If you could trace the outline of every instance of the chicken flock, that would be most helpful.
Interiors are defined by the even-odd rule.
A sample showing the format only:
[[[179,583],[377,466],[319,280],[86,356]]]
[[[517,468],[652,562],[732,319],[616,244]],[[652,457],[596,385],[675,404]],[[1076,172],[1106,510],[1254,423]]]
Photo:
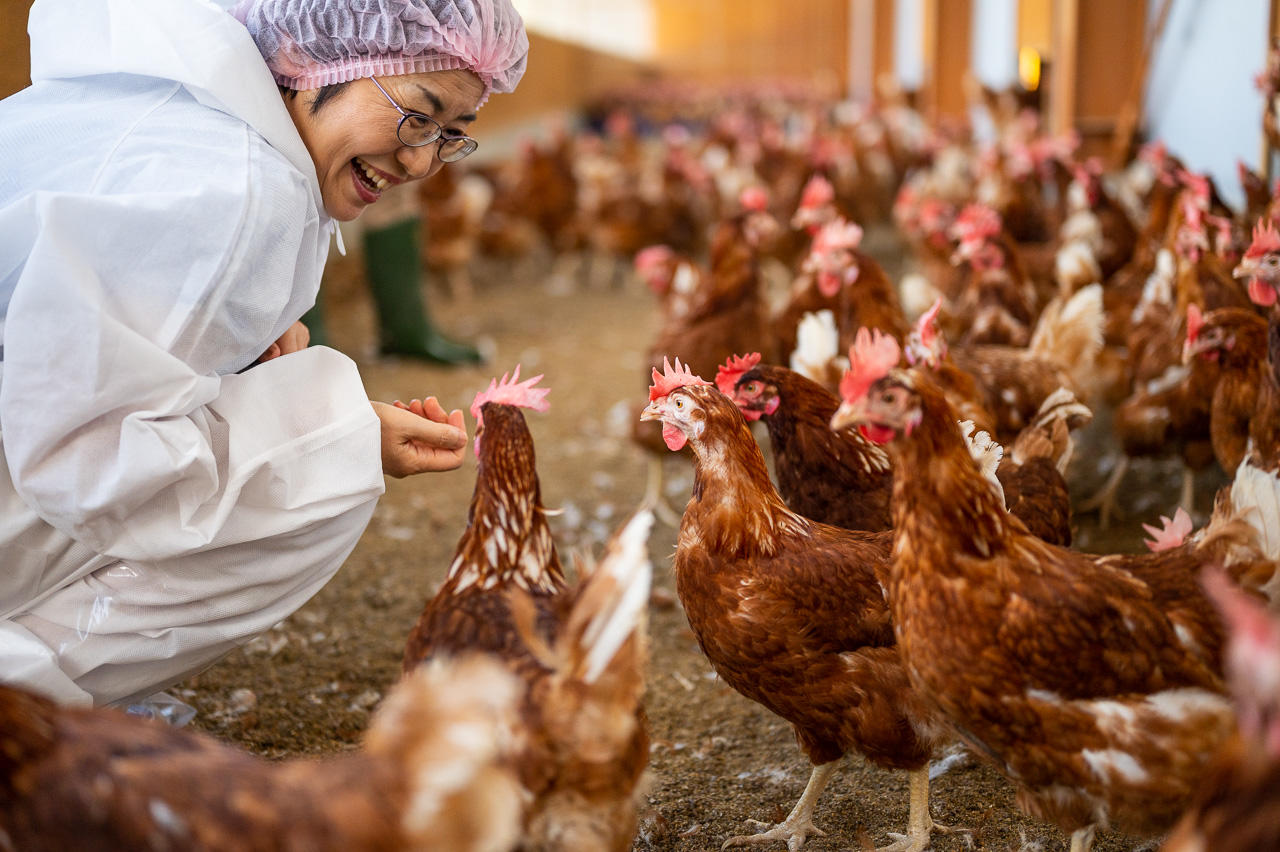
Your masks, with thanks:
[[[550,274],[616,287],[636,276],[653,290],[658,330],[636,383],[633,440],[651,460],[651,491],[598,559],[562,566],[542,498],[526,412],[546,410],[549,391],[514,369],[475,397],[477,476],[467,523],[445,580],[406,635],[402,676],[379,708],[358,751],[325,761],[266,762],[202,735],[103,710],[71,710],[18,690],[0,688],[0,849],[631,850],[647,782],[648,536],[656,517],[678,527],[673,567],[678,598],[699,647],[723,682],[788,723],[812,768],[809,783],[783,821],[722,842],[799,849],[813,833],[823,789],[846,754],[909,775],[909,822],[879,852],[921,852],[944,827],[932,819],[929,764],[959,747],[1007,777],[1025,814],[1060,827],[1074,852],[1091,849],[1098,831],[1117,830],[1174,851],[1280,849],[1280,825],[1257,816],[1280,788],[1280,194],[1241,164],[1244,209],[1226,206],[1213,183],[1153,140],[1116,168],[1084,155],[1078,136],[1047,136],[1037,115],[985,93],[995,137],[978,140],[966,126],[929,126],[900,96],[886,91],[874,107],[828,101],[788,88],[698,92],[672,85],[619,97],[595,132],[561,130],[498,166],[458,168],[427,190],[428,266],[444,270],[455,294],[469,293],[468,265],[480,255],[553,260]],[[1173,458],[1186,473],[1142,553],[1088,553],[1073,547],[1073,512],[1094,511],[1113,523],[1133,460]],[[1081,431],[1101,428],[1116,462],[1102,488],[1082,494],[1072,461]],[[906,273],[895,281],[862,241],[871,227],[891,228],[906,250]],[[666,505],[660,475],[676,453],[693,467],[693,491],[683,511]],[[1195,475],[1213,467],[1224,482],[1211,506],[1195,506]]]

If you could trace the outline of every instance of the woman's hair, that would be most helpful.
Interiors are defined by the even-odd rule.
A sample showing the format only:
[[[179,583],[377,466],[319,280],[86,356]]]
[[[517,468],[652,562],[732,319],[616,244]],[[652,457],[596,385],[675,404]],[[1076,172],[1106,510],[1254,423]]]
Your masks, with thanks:
[[[338,83],[322,86],[316,90],[316,94],[309,107],[309,113],[313,115],[319,111],[323,105],[341,92],[349,85],[349,82]],[[280,91],[286,98],[291,100],[297,98],[298,90],[289,88],[285,86],[279,86]]]

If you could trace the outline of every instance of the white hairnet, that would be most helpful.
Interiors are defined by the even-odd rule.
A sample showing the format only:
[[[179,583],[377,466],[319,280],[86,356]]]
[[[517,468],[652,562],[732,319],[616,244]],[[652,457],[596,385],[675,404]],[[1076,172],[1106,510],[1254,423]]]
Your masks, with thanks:
[[[493,92],[512,92],[524,74],[529,44],[522,19],[509,0],[240,0],[232,12],[247,28],[279,84],[300,91],[371,76],[464,69],[477,73],[485,87],[480,104]]]

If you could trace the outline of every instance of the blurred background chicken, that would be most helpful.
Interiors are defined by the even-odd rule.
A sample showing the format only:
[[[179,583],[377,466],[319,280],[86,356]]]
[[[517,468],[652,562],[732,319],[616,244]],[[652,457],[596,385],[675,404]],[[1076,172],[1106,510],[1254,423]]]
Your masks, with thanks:
[[[0,686],[0,834],[6,848],[46,852],[69,849],[316,850],[512,850],[520,840],[524,795],[511,762],[524,746],[519,717],[521,684],[498,662],[476,654],[455,659],[439,658],[407,675],[386,697],[372,719],[360,750],[324,760],[309,759],[269,762],[195,732],[109,709],[70,709],[18,689]]]

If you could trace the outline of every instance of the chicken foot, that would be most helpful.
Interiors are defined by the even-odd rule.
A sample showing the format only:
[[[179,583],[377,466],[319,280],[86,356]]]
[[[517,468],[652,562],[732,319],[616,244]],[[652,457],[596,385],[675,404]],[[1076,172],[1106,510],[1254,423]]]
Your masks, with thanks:
[[[641,506],[652,508],[660,521],[673,528],[677,528],[681,525],[682,513],[676,512],[667,500],[663,492],[663,483],[664,477],[662,460],[657,458],[650,458],[647,467],[648,474],[645,494],[641,501]]]
[[[892,833],[888,835],[896,841],[885,847],[879,847],[874,852],[922,852],[929,847],[932,831],[938,831],[944,833],[969,833],[968,829],[948,827],[934,822],[929,811],[929,768],[924,768],[909,772],[910,793],[907,835]]]
[[[1077,506],[1076,511],[1083,513],[1097,509],[1099,513],[1099,522],[1102,529],[1109,528],[1111,517],[1119,515],[1117,495],[1121,482],[1129,467],[1129,460],[1127,456],[1121,455],[1117,461],[1111,475],[1107,481],[1097,493],[1083,501]]]
[[[817,802],[836,767],[838,761],[831,762],[814,766],[806,788],[786,819],[769,830],[758,834],[729,837],[722,845],[721,850],[737,846],[753,845],[781,840],[787,843],[788,852],[797,852],[811,833],[822,837],[826,834],[812,823],[812,815]]]
[[[1096,830],[1096,825],[1091,824],[1072,833],[1070,841],[1070,848],[1069,852],[1090,852],[1094,845]]]

